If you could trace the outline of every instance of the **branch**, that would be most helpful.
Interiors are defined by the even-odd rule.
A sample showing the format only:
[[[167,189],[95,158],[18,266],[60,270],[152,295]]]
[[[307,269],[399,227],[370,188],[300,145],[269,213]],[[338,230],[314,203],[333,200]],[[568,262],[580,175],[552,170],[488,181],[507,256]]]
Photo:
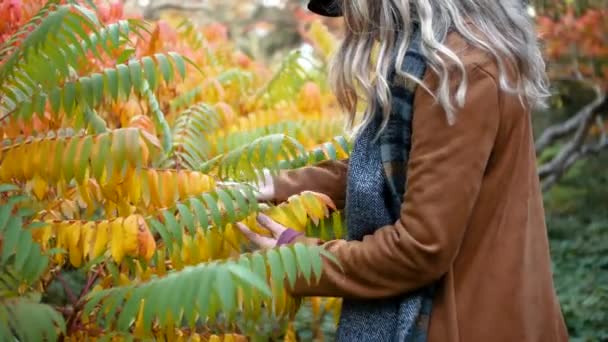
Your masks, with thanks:
[[[541,137],[537,143],[537,152],[541,151],[551,143],[573,131],[575,132],[572,138],[567,142],[553,159],[539,168],[539,176],[542,182],[543,190],[546,191],[557,182],[570,167],[577,161],[593,153],[598,153],[602,150],[608,147],[608,140],[606,137],[606,132],[603,131],[599,142],[585,144],[589,130],[595,120],[599,118],[600,112],[608,107],[608,99],[607,95],[598,85],[594,87],[596,98],[570,119],[561,124],[549,128]]]
[[[570,118],[562,123],[551,126],[545,130],[541,136],[536,142],[536,152],[539,153],[558,139],[563,137],[573,132],[582,125],[584,125],[587,120],[592,120],[595,113],[597,113],[599,108],[605,105],[606,98],[606,94],[602,92],[599,86],[593,86],[594,90],[596,94],[596,98],[591,102],[582,108],[580,111]]]
[[[595,154],[599,154],[603,150],[608,150],[608,139],[604,138],[599,143],[595,144],[589,144],[585,145],[578,151],[572,155],[564,165],[564,170],[569,169],[575,162],[580,160],[590,155]],[[548,190],[559,180],[561,175],[563,175],[563,171],[561,174],[552,174],[544,179],[542,184],[543,192]]]

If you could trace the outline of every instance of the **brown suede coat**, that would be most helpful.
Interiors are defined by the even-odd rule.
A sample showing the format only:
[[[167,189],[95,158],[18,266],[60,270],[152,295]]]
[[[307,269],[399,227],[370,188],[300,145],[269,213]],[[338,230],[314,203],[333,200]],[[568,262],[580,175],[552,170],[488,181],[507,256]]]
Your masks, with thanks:
[[[455,124],[449,126],[445,113],[429,94],[420,87],[415,96],[413,120],[413,141],[408,170],[408,185],[399,220],[392,225],[381,228],[361,241],[334,240],[324,243],[325,248],[336,256],[343,269],[325,260],[322,279],[316,284],[308,285],[300,279],[292,290],[295,296],[324,296],[375,299],[403,294],[439,280],[440,286],[434,303],[429,330],[429,342],[484,342],[488,341],[523,342],[559,342],[569,340],[554,288],[541,190],[539,186],[530,112],[524,108],[518,98],[500,90],[496,63],[483,52],[467,46],[459,35],[451,33],[446,44],[464,61],[469,85],[464,107],[457,111]],[[328,161],[315,166],[285,172],[275,179],[278,201],[304,190],[318,191],[329,195],[339,207],[344,205],[348,161],[334,162]],[[429,71],[423,80],[432,90],[438,83],[436,75]],[[315,239],[301,238],[297,241],[310,244],[322,243]],[[453,76],[452,89],[456,89],[459,80]]]

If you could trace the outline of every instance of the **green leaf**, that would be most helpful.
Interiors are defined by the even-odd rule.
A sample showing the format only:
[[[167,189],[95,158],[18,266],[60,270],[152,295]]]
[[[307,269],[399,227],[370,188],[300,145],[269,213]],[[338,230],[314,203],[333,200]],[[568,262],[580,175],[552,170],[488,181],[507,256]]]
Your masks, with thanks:
[[[300,243],[296,243],[294,247],[295,253],[297,258],[297,262],[302,273],[307,281],[310,282],[312,267],[311,260],[310,260],[308,248],[304,245]]]
[[[75,169],[76,167],[75,174],[75,179],[77,183],[82,184],[86,172],[88,167],[89,159],[91,156],[91,152],[93,144],[92,136],[89,135],[84,137],[82,142],[81,147],[78,153],[78,157],[76,158]]]
[[[129,71],[130,69],[130,74],[133,85],[137,91],[140,91],[142,87],[142,71],[141,64],[137,61],[131,61],[128,63]]]
[[[55,88],[50,92],[50,96],[49,98],[51,106],[51,108],[54,113],[58,113],[60,111],[61,105],[61,89],[59,88]]]
[[[144,288],[138,291],[132,291],[130,297],[126,301],[122,307],[118,319],[117,324],[118,330],[122,331],[127,332],[132,322],[137,315],[141,303],[141,299],[146,297],[147,291],[148,289]]]
[[[211,308],[211,302],[210,298],[212,294],[213,290],[212,288],[213,284],[217,284],[216,277],[216,273],[217,268],[218,268],[216,264],[208,264],[204,266],[205,271],[205,276],[201,277],[199,287],[198,293],[196,297],[197,301],[196,302],[199,314],[203,317],[211,316],[212,311]]]
[[[229,264],[228,269],[232,274],[236,276],[241,280],[247,283],[252,286],[257,290],[268,296],[272,295],[271,291],[267,284],[265,280],[261,278],[256,274],[247,268],[237,265],[233,264]]]
[[[222,225],[222,221],[221,214],[219,208],[216,203],[215,199],[210,195],[210,194],[206,193],[202,195],[203,200],[204,200],[207,207],[210,211],[215,225],[219,227]]]
[[[334,255],[327,251],[323,249],[321,249],[320,252],[320,254],[339,267],[340,267],[341,270],[343,270],[341,265],[339,261]]]
[[[217,189],[216,192],[218,195],[219,199],[223,202],[225,211],[228,217],[229,223],[233,223],[237,221],[235,209],[234,207],[232,198],[222,189]]]
[[[116,68],[117,70],[120,87],[120,89],[124,98],[128,98],[131,92],[131,83],[129,75],[129,69],[126,65],[122,64],[118,64]]]
[[[95,105],[94,96],[91,79],[88,77],[81,77],[78,81],[80,85],[80,94],[79,99],[84,99],[85,104],[90,107],[94,107]]]
[[[285,272],[283,266],[280,256],[276,249],[271,249],[267,251],[266,256],[268,260],[268,263],[270,267],[273,286],[278,287],[279,291],[283,289],[283,285],[284,275]]]
[[[189,202],[191,207],[194,211],[197,217],[199,222],[199,226],[206,232],[209,226],[209,223],[207,215],[207,211],[203,205],[199,200],[195,198],[191,198]]]
[[[19,240],[17,247],[17,251],[15,261],[15,266],[16,270],[20,272],[23,268],[25,262],[31,250],[34,243],[32,239],[31,233],[27,230],[23,230],[20,235]]]
[[[104,166],[112,166],[107,164],[108,159],[108,155],[111,147],[111,137],[109,133],[105,133],[98,136],[97,139],[95,149],[92,155],[91,162],[92,173],[95,179],[101,179],[104,170]]]
[[[230,273],[226,268],[222,267],[218,267],[217,272],[217,278],[215,284],[215,289],[217,293],[223,306],[222,309],[227,312],[233,311],[236,305],[236,300],[235,295],[236,290],[234,282]]]
[[[75,160],[78,147],[80,140],[78,137],[75,136],[70,138],[66,145],[65,156],[63,160],[62,170],[63,174],[65,180],[69,182],[74,176],[74,167],[72,163]],[[61,153],[61,151],[57,151],[57,153]]]
[[[182,233],[182,229],[178,224],[173,214],[167,210],[163,210],[162,213],[164,219],[164,223],[168,230],[171,235],[172,240],[164,241],[167,243],[171,242],[175,242],[181,247],[183,243]]]
[[[186,70],[185,63],[182,57],[178,54],[174,52],[167,53],[171,56],[178,71],[178,72],[183,80],[185,78]]]
[[[0,184],[0,193],[2,193],[14,191],[18,191],[19,189],[19,187],[13,184]]]
[[[126,146],[127,142],[127,137],[128,129],[120,129],[112,132],[112,138],[110,150],[111,155],[110,159],[112,159],[114,170],[108,170],[108,174],[111,175],[110,171],[115,171],[122,172],[125,168],[127,161],[127,150]]]
[[[11,204],[8,204],[0,206],[0,232],[1,234],[4,230],[8,222],[11,215],[13,209],[13,205]]]
[[[94,99],[93,103],[97,104],[102,102],[104,93],[104,78],[102,74],[97,73],[93,73],[91,76],[91,84],[92,92]]]
[[[76,85],[72,82],[68,82],[64,85],[63,90],[63,107],[69,119],[71,117],[72,111],[75,105],[76,89]]]
[[[177,208],[180,215],[181,220],[189,230],[189,231],[193,236],[196,232],[196,226],[194,222],[194,218],[191,213],[189,209],[185,205],[181,204],[177,204]]]
[[[319,248],[308,248],[309,255],[312,267],[313,273],[315,276],[317,281],[320,280],[322,273],[322,268],[323,262],[319,252]]]
[[[164,79],[166,83],[171,82],[173,77],[173,73],[171,65],[168,60],[166,56],[162,54],[155,54],[154,56],[160,69]]]
[[[108,89],[112,99],[117,100],[119,92],[119,86],[118,71],[115,69],[110,69],[108,68],[104,70],[104,76],[106,89]]]
[[[144,67],[145,75],[145,77],[148,82],[151,89],[156,89],[157,85],[157,81],[156,76],[157,71],[156,66],[152,58],[148,56],[146,56],[142,58],[142,62]]]
[[[117,58],[116,61],[117,63],[122,64],[126,63],[131,57],[135,54],[136,50],[131,48],[125,48]]]
[[[1,264],[5,264],[8,259],[14,253],[22,231],[21,224],[22,222],[20,216],[12,216],[9,220],[7,227],[3,235],[2,254]]]
[[[97,134],[105,133],[108,131],[107,124],[95,111],[89,108],[84,108],[84,116],[85,120],[89,125],[88,129],[90,129],[92,133]]]
[[[169,251],[173,250],[172,249],[172,246],[170,236],[165,226],[160,222],[154,218],[152,218],[148,220],[148,224],[151,226],[154,231],[158,232],[162,239],[168,247]]]
[[[297,279],[297,267],[296,260],[294,254],[292,250],[289,246],[281,246],[279,249],[279,253],[290,284],[293,287]]]

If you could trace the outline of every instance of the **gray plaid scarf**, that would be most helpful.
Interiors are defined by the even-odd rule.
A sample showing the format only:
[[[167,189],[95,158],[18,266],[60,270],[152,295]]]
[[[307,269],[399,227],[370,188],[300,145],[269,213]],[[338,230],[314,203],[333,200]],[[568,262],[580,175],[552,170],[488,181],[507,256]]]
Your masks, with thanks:
[[[348,239],[359,240],[383,226],[394,223],[399,217],[401,205],[406,185],[406,174],[411,144],[411,135],[414,94],[417,85],[397,75],[393,69],[390,77],[392,100],[392,114],[385,129],[377,139],[375,138],[382,121],[382,114],[377,112],[371,123],[360,132],[355,141],[349,162],[346,208],[345,208]],[[424,342],[427,338],[427,328],[432,306],[433,286],[394,298],[378,300],[360,300],[344,299],[337,336],[337,340],[343,342],[393,342]],[[421,80],[426,70],[426,62],[420,52],[420,32],[416,27],[403,64],[403,70]]]

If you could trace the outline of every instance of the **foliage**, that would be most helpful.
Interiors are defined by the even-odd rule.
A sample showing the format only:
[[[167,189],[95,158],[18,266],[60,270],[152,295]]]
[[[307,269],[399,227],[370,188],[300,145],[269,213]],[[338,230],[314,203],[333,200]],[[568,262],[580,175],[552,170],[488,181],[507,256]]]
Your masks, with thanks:
[[[575,7],[566,7],[565,12],[553,17],[546,15],[539,17],[538,21],[540,33],[546,45],[546,55],[550,62],[552,77],[556,79],[573,76],[578,74],[584,78],[589,78],[602,83],[604,87],[608,87],[608,48],[607,44],[608,36],[608,24],[605,19],[608,14],[608,8],[589,8],[582,10],[577,15]]]
[[[0,185],[0,265],[2,269],[0,303],[0,336],[29,340],[132,338],[233,340],[248,336],[293,336],[293,317],[300,303],[287,295],[283,282],[314,281],[319,277],[322,258],[333,258],[318,247],[292,246],[251,253],[245,239],[233,226],[241,220],[255,228],[255,215],[262,211],[280,222],[315,236],[341,236],[341,217],[327,196],[305,192],[274,206],[257,204],[251,183],[255,183],[264,168],[274,172],[323,160],[348,157],[349,140],[338,136],[342,129],[333,98],[320,90],[326,87],[322,71],[325,61],[294,50],[275,71],[253,61],[232,46],[218,26],[202,27],[182,18],[168,17],[152,23],[124,15],[120,2],[114,4],[52,0],[48,2],[2,2],[4,19],[0,31]],[[331,39],[326,31],[318,29],[319,41]],[[262,319],[278,324],[264,327]]]
[[[608,319],[608,257],[608,222],[605,213],[606,190],[608,179],[603,172],[608,162],[608,158],[602,157],[585,161],[565,175],[563,181],[546,194],[546,203],[548,223],[550,230],[552,253],[555,266],[555,280],[563,311],[573,341],[599,341],[608,339],[607,323]]]
[[[606,139],[605,105],[588,106],[594,102],[592,88],[599,94],[606,94],[608,87],[608,28],[605,18],[607,14],[606,0],[572,1],[535,1],[538,17],[539,30],[545,44],[545,54],[555,91],[551,104],[550,115],[536,116],[538,136],[553,128],[565,127],[561,124],[581,117],[580,124],[573,127],[583,134],[585,146],[593,144],[598,148],[588,149],[595,158],[584,159],[575,164],[564,174],[564,178],[546,193],[545,202],[554,267],[555,281],[563,312],[573,341],[601,341],[607,339],[608,315],[607,317],[608,290],[605,285],[608,278],[606,252],[608,229],[605,212],[606,190],[606,178],[603,171],[608,164],[605,153]],[[561,151],[572,142],[562,140],[542,151],[541,161],[550,160],[560,155]],[[592,109],[587,116],[581,114],[586,107]]]

